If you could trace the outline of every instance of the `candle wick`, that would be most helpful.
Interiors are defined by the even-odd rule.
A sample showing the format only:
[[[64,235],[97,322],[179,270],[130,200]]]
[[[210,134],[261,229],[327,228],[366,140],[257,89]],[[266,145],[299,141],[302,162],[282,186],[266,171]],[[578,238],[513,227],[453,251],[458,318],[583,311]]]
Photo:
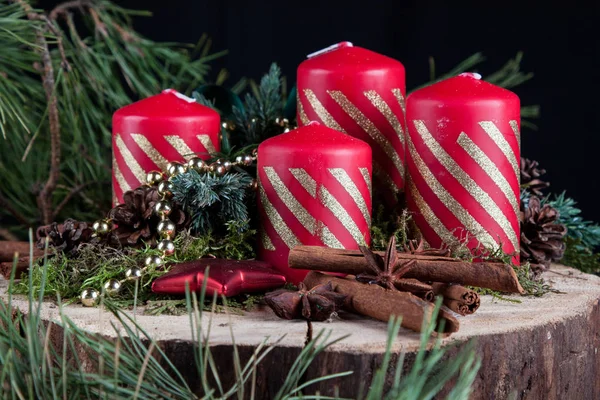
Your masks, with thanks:
[[[348,41],[344,41],[344,42],[337,43],[317,51],[309,54],[307,56],[308,59],[315,57],[319,55],[333,51],[341,48],[352,47],[353,47],[353,43],[352,43]]]
[[[197,101],[196,100],[181,93],[171,88],[169,88],[164,90],[163,89],[162,93],[168,93],[172,94],[181,99],[184,100],[189,103],[193,103]]]
[[[482,78],[481,74],[473,72],[464,72],[458,75],[459,76],[468,77],[473,78],[479,80]]]

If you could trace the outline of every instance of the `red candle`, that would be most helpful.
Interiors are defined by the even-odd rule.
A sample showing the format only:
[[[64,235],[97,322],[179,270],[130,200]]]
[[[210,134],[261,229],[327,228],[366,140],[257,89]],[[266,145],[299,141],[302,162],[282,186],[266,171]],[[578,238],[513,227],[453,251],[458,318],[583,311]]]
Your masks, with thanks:
[[[452,245],[468,237],[469,249],[482,245],[488,248],[497,248],[499,243],[507,254],[519,251],[519,232],[520,110],[520,100],[514,93],[481,80],[479,74],[465,73],[419,90],[410,95],[407,100],[407,196],[409,209],[415,213],[415,219],[426,240],[436,248],[444,243]]]
[[[366,49],[354,46],[348,42],[343,42],[308,56],[309,58],[300,64],[297,73],[298,101],[298,124],[303,125],[312,120],[320,121],[329,127],[365,141],[372,147],[373,154],[375,183],[377,188],[383,188],[389,205],[394,205],[397,200],[391,195],[404,189],[404,125],[405,68],[398,61]]]
[[[131,104],[120,109],[113,115],[113,203],[117,204],[123,201],[123,193],[144,184],[147,172],[154,170],[164,170],[169,161],[182,161],[194,155],[207,159],[210,153],[218,152],[220,148],[219,136],[220,130],[220,118],[217,112],[205,106],[198,104],[195,100],[168,88],[161,93]]]
[[[264,141],[258,148],[259,209],[261,226],[259,252],[260,258],[278,269],[293,283],[299,283],[308,271],[293,270],[288,267],[288,251],[296,245],[319,245],[337,248],[358,249],[358,245],[370,244],[371,188],[371,149],[367,143],[314,122],[308,125]]]

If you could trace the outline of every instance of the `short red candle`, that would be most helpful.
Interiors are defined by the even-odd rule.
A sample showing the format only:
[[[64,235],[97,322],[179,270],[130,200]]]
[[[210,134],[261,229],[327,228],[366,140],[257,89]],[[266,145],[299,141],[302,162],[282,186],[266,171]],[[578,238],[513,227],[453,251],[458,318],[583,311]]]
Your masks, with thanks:
[[[171,89],[167,89],[161,93],[126,106],[118,110],[113,116],[113,202],[117,204],[123,201],[123,192],[133,189],[145,183],[146,173],[153,170],[164,170],[169,161],[183,161],[195,154],[203,158],[208,158],[210,153],[219,151],[220,118],[218,113],[208,107],[199,104],[194,100]]]
[[[404,120],[405,69],[399,61],[360,47],[353,46],[350,42],[343,42],[309,56],[309,59],[301,63],[297,71],[298,105],[297,119],[300,126],[312,120],[320,121],[329,127],[366,141],[372,148],[373,153],[375,184],[387,191],[397,192],[404,189]],[[388,196],[390,202],[395,203],[394,196]]]
[[[259,189],[258,200],[260,216],[260,238],[259,253],[260,259],[267,262],[282,272],[292,283],[299,283],[308,272],[288,268],[288,251],[296,245],[318,245],[338,248],[357,249],[360,244],[370,244],[371,188],[372,158],[371,149],[367,143],[314,122],[308,125],[264,141],[258,148],[258,169]]]
[[[445,80],[412,93],[407,100],[407,196],[409,209],[415,213],[415,219],[426,240],[435,248],[443,244],[454,245],[468,237],[469,248],[477,248],[480,244],[488,248],[497,248],[499,242],[506,253],[519,252],[519,231],[520,111],[520,100],[514,93],[481,80],[478,74],[467,73]]]

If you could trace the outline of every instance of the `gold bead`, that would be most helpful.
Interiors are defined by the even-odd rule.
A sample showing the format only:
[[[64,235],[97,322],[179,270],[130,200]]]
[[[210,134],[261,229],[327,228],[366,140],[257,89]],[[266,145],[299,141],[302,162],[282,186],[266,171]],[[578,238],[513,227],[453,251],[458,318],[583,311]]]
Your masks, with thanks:
[[[174,223],[170,220],[169,219],[165,219],[165,220],[160,221],[157,226],[157,231],[161,238],[165,238],[165,239],[173,237],[176,231],[176,227]]]
[[[243,158],[243,164],[247,166],[248,166],[252,165],[253,161],[253,157],[250,155],[244,155]]]
[[[143,272],[140,268],[136,267],[132,267],[127,270],[125,275],[127,280],[132,281],[138,280],[142,276]]]
[[[163,260],[162,257],[158,256],[149,256],[145,259],[145,263],[146,267],[158,267],[162,265],[163,264]]]
[[[173,188],[174,186],[172,182],[168,181],[163,181],[161,182],[160,182],[157,189],[159,194],[168,198],[172,197],[173,195]]]
[[[216,165],[214,169],[214,173],[220,176],[224,175],[227,171],[227,169],[222,165]]]
[[[166,255],[173,255],[175,251],[175,246],[172,240],[168,239],[163,239],[158,243],[157,248],[158,250],[163,252]]]
[[[256,191],[258,188],[258,180],[254,179],[253,179],[251,183],[249,184],[249,188],[254,191]]]
[[[111,279],[106,282],[105,281],[104,288],[106,293],[110,295],[114,295],[118,293],[121,287],[121,282],[115,279]]]
[[[237,156],[235,159],[235,163],[239,164],[243,164],[243,156],[239,155],[241,156]]]
[[[97,290],[90,288],[86,288],[81,292],[80,299],[82,303],[85,307],[91,307],[96,306],[99,300],[100,294]]]
[[[151,171],[147,173],[146,178],[146,183],[151,186],[155,185],[162,181],[163,179],[163,174],[159,171]]]
[[[168,176],[171,177],[177,176],[177,175],[185,173],[187,169],[186,166],[178,162],[172,162],[168,165],[167,172]]]
[[[191,169],[200,172],[204,171],[206,166],[206,162],[203,159],[196,157],[190,159],[187,163],[188,169]]]
[[[162,218],[169,216],[172,211],[172,208],[169,202],[162,200],[163,201],[158,201],[154,206],[154,210],[155,214]]]
[[[232,168],[233,164],[229,161],[225,161],[221,163],[223,164],[222,165],[225,169],[225,171],[229,171]]]
[[[102,219],[104,220],[99,220],[95,222],[92,226],[92,228],[96,234],[100,235],[104,235],[110,232],[112,227],[110,221],[106,219]]]

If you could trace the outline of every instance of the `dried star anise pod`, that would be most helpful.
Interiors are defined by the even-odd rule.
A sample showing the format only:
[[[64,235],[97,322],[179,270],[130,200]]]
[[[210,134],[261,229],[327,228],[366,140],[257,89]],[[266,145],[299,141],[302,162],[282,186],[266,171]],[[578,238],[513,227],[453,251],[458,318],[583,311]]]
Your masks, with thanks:
[[[404,245],[404,252],[412,254],[428,255],[433,256],[438,256],[447,257],[451,255],[451,251],[448,247],[443,247],[438,249],[434,248],[425,248],[425,243],[422,237],[418,241],[414,240],[408,241],[408,245]]]
[[[326,284],[317,286],[310,290],[307,289],[303,282],[298,285],[298,291],[290,291],[283,289],[265,294],[265,301],[278,317],[285,319],[304,319],[314,321],[324,321],[331,317],[332,314],[340,309],[348,296],[334,292],[331,282]]]
[[[557,210],[547,204],[541,207],[540,199],[533,195],[529,200],[528,205],[525,209],[521,211],[521,249],[520,253],[523,260],[542,265],[547,269],[553,261],[558,261],[563,257],[566,246],[563,239],[567,232],[567,227],[557,221],[559,216]]]
[[[123,203],[118,205],[109,211],[108,216],[116,227],[111,233],[110,241],[114,244],[127,245],[136,245],[143,241],[147,243],[153,243],[157,235],[156,228],[160,219],[154,213],[154,206],[160,199],[157,187],[141,186],[133,190],[126,192],[123,197]],[[185,228],[189,223],[189,219],[184,212],[173,204],[173,208],[169,218],[176,226],[178,232]]]
[[[82,222],[71,219],[67,219],[61,225],[54,221],[51,225],[40,226],[36,231],[37,243],[37,247],[44,249],[46,238],[49,238],[49,246],[61,250],[65,253],[70,254],[76,253],[80,244],[90,242],[93,238],[93,229],[86,222]]]
[[[416,265],[416,260],[411,260],[404,263],[397,263],[396,239],[393,235],[388,244],[384,259],[378,254],[371,251],[368,247],[360,246],[360,249],[367,261],[367,264],[372,273],[361,273],[356,276],[356,280],[363,283],[376,284],[388,289],[407,291],[426,291],[431,290],[431,286],[414,279],[403,278],[404,275]]]
[[[551,184],[538,178],[546,173],[546,170],[539,168],[539,164],[536,160],[531,160],[521,157],[521,168],[520,172],[521,178],[521,186],[525,188],[534,194],[538,196],[543,196],[541,190],[547,188]]]

